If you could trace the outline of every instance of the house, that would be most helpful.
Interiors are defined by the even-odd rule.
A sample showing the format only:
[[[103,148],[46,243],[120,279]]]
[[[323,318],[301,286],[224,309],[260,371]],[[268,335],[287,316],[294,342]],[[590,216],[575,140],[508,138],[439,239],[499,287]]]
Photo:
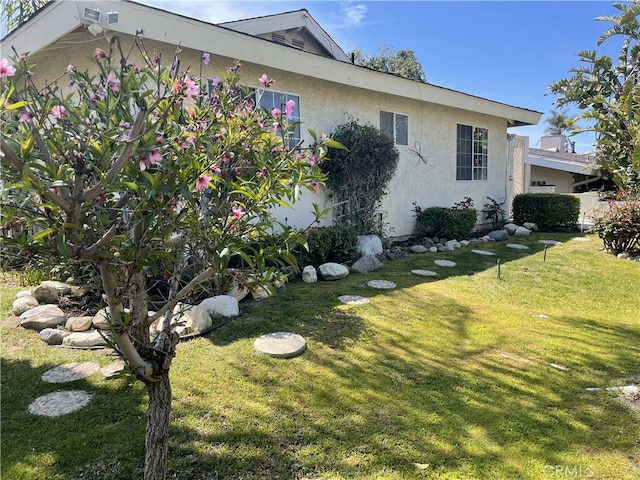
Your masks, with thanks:
[[[63,75],[68,63],[82,69],[93,65],[93,53],[96,47],[105,48],[111,36],[118,35],[126,52],[130,49],[136,32],[142,32],[147,50],[170,56],[180,45],[182,66],[190,65],[193,71],[202,71],[202,77],[212,78],[238,60],[242,63],[242,82],[251,87],[259,86],[258,79],[263,73],[276,80],[270,100],[275,106],[292,98],[298,107],[294,113],[303,124],[297,135],[306,142],[312,140],[306,129],[329,134],[338,126],[353,119],[376,126],[392,137],[400,153],[399,164],[382,205],[390,236],[398,237],[412,234],[414,226],[412,202],[422,206],[450,206],[469,196],[480,210],[488,197],[505,199],[510,205],[509,169],[516,149],[511,147],[506,128],[537,124],[542,113],[509,105],[431,84],[419,82],[353,65],[349,57],[311,16],[307,9],[216,25],[131,1],[79,1],[55,1],[48,3],[28,21],[2,39],[3,53],[14,47],[19,53],[30,52],[30,60],[35,63],[34,79],[42,84]],[[278,211],[277,217],[296,227],[306,227],[313,221],[312,204],[317,203],[324,208],[332,206],[331,192],[322,191],[317,194],[305,192],[295,208]],[[204,51],[211,55],[207,66],[199,62]],[[323,224],[332,224],[328,215]]]

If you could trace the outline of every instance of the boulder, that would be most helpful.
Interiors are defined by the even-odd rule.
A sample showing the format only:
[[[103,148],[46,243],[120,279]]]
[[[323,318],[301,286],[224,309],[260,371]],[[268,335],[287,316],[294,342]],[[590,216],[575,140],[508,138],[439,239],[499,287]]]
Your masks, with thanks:
[[[222,316],[223,317],[233,317],[239,315],[239,304],[236,297],[229,295],[220,295],[208,298],[202,301],[198,306],[203,309],[212,317]]]
[[[39,305],[39,303],[37,299],[31,296],[22,296],[15,299],[12,306],[14,316],[20,316],[25,312]]]
[[[517,236],[525,236],[530,234],[531,232],[530,230],[524,227],[518,227],[515,232],[514,235]]]
[[[95,329],[91,329],[84,332],[74,332],[64,337],[62,343],[63,346],[71,347],[88,348],[99,346],[106,346],[108,343],[106,338],[110,338],[110,333]]]
[[[366,255],[378,255],[383,252],[383,248],[381,239],[375,235],[359,235],[358,238],[356,247],[357,253],[363,256]]]
[[[242,300],[248,296],[250,292],[250,290],[248,287],[237,280],[235,280],[232,286],[226,294],[227,295],[235,298],[238,302]]]
[[[524,224],[523,222],[523,227],[524,227],[531,231],[537,231],[538,229],[537,225],[535,223],[531,222],[525,222]]]
[[[65,337],[71,334],[71,332],[64,330],[53,328],[45,328],[39,332],[39,338],[43,341],[49,345],[61,345]]]
[[[349,268],[344,265],[336,263],[331,262],[320,265],[319,269],[321,277],[325,280],[329,280],[329,281],[341,279],[347,277],[349,274]]]
[[[456,240],[450,240],[444,244],[446,245],[444,246],[450,246],[454,248],[455,249],[460,249],[461,247],[461,243]]]
[[[272,293],[270,290],[263,286],[255,286],[251,293],[253,300],[260,301],[265,300],[271,297]]]
[[[516,233],[515,232],[519,226],[516,224],[512,223],[508,223],[503,226],[503,229],[507,231],[509,235],[513,235]]]
[[[355,262],[351,267],[351,271],[358,273],[364,273],[376,271],[383,267],[382,261],[381,263],[376,256],[370,255],[365,255]]]
[[[97,312],[93,318],[92,323],[93,328],[101,330],[110,330],[111,328],[109,321],[110,316],[109,311],[110,313],[109,307],[105,307]],[[129,313],[130,311],[127,307],[124,310],[125,313]]]
[[[498,230],[490,232],[487,236],[492,240],[497,241],[501,241],[506,240],[509,238],[509,234],[506,230],[502,229],[504,230]]]
[[[15,298],[16,299],[27,296],[32,297],[33,297],[32,292],[31,290],[23,290],[16,293]]]
[[[76,317],[69,317],[65,325],[66,330],[73,332],[78,332],[85,331],[89,330],[92,326],[93,322],[93,316],[78,316]]]
[[[318,281],[316,268],[311,265],[306,265],[308,266],[305,266],[302,272],[302,281],[306,283],[315,283]]]
[[[413,253],[424,253],[428,251],[427,247],[423,245],[413,245],[409,247],[407,249]]]
[[[40,305],[30,309],[19,316],[20,322],[18,326],[39,331],[40,331],[46,328],[54,328],[65,323],[66,321],[66,317],[63,311],[56,305],[47,304],[45,305]]]
[[[211,328],[212,324],[211,317],[206,309],[199,306],[190,306],[179,302],[174,308],[172,316],[170,321],[172,326],[171,330],[176,332],[180,336],[199,334]],[[157,333],[163,330],[166,317],[162,317],[162,319],[152,325]]]
[[[41,303],[57,303],[59,296],[71,293],[71,287],[64,283],[56,281],[43,281],[38,286],[33,289],[33,296]]]

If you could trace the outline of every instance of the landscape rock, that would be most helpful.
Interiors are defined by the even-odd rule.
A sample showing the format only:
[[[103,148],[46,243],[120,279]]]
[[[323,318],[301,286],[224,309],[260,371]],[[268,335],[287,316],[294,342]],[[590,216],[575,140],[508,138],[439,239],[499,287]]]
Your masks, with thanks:
[[[225,312],[226,316],[235,316],[229,314],[231,309],[230,305],[234,302],[237,310],[237,300],[229,296],[218,296],[221,297],[229,297],[228,304],[225,299],[206,308],[198,306],[191,306],[183,304],[179,304],[174,307],[174,316],[172,322],[177,324],[175,331],[181,336],[200,334],[211,328],[212,324],[211,316],[209,312],[209,308],[217,312]]]
[[[514,235],[517,236],[525,236],[530,234],[531,232],[530,230],[524,227],[518,227],[515,232]]]
[[[454,248],[455,249],[460,249],[461,247],[461,243],[456,240],[450,240],[444,244],[446,245],[444,246],[450,246]]]
[[[302,272],[302,281],[306,283],[315,283],[318,281],[316,268],[311,265],[306,265],[308,266],[305,266]]]
[[[50,304],[46,304],[37,306],[23,313],[19,316],[20,322],[18,326],[39,331],[40,331],[46,328],[54,328],[65,323],[66,321],[66,317],[63,311],[58,306]]]
[[[428,251],[427,247],[423,245],[413,245],[409,247],[409,251],[410,251],[413,253],[424,253]]]
[[[49,345],[61,345],[65,337],[71,334],[71,332],[65,330],[54,328],[45,328],[39,332],[39,338],[44,342]]]
[[[97,312],[92,321],[93,328],[101,330],[110,330],[111,326],[109,322],[110,315],[109,314],[109,307],[105,307]],[[127,307],[124,310],[125,313],[129,313],[130,311]]]
[[[16,299],[27,296],[32,297],[33,297],[32,292],[31,290],[23,290],[16,293],[15,298]]]
[[[470,241],[466,240],[463,240],[459,242],[461,246],[462,247],[466,247],[470,245]]]
[[[220,295],[208,298],[202,301],[198,306],[203,309],[212,317],[222,316],[223,317],[233,317],[239,315],[239,305],[238,301],[235,297],[228,295]]]
[[[251,294],[253,299],[257,301],[262,301],[267,299],[271,297],[272,295],[271,291],[265,287],[263,286],[257,286],[252,290]]]
[[[242,300],[247,297],[250,293],[249,287],[237,281],[234,281],[234,284],[226,294],[230,296],[235,298],[238,302]]]
[[[381,239],[375,235],[359,235],[358,238],[356,248],[357,252],[361,255],[378,255],[383,252],[383,248]]]
[[[351,266],[351,271],[358,273],[366,273],[376,271],[383,267],[383,263],[379,261],[377,257],[373,255],[364,255]]]
[[[78,316],[74,317],[69,317],[66,322],[65,329],[74,332],[80,332],[89,330],[92,326],[94,317],[90,316]]]
[[[509,234],[506,230],[502,229],[504,230],[497,230],[490,232],[487,236],[492,240],[497,241],[501,241],[506,240],[509,238]]]
[[[39,305],[39,303],[37,299],[31,296],[22,296],[15,299],[12,306],[14,316],[20,316],[25,312]]]
[[[64,337],[62,344],[63,346],[72,347],[89,348],[99,346],[107,346],[107,341],[105,338],[110,338],[110,333],[95,329],[91,329],[84,332],[74,332]]]
[[[503,229],[508,232],[509,235],[514,235],[516,231],[519,227],[517,224],[513,223],[508,223],[503,226]]]
[[[525,222],[524,224],[523,222],[523,227],[524,227],[531,231],[537,231],[538,229],[537,225],[535,223],[531,222]]]
[[[38,286],[33,289],[33,296],[41,303],[56,303],[60,295],[68,295],[71,291],[71,287],[64,283],[56,281],[43,281]]]
[[[330,262],[324,264],[319,267],[320,274],[323,279],[331,281],[341,279],[347,277],[349,274],[349,268],[344,265],[336,263]]]

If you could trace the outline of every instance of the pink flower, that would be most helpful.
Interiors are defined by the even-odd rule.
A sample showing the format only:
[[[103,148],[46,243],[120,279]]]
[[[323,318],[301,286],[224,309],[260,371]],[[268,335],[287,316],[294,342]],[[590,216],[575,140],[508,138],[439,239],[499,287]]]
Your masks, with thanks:
[[[106,80],[108,88],[115,92],[119,91],[120,85],[120,81],[115,75],[113,72],[109,72],[109,73]]]
[[[189,135],[186,140],[188,142],[186,143],[190,143],[194,148],[195,146],[195,136],[193,135]]]
[[[18,120],[21,122],[31,123],[29,122],[31,122],[33,118],[33,114],[30,112],[23,112],[20,116]]]
[[[147,161],[145,157],[141,157],[140,161],[139,162],[139,167],[141,171],[145,171],[147,166]]]
[[[162,157],[159,150],[155,148],[149,152],[149,161],[151,165],[156,165],[154,164],[159,163],[162,161]]]
[[[66,67],[66,71],[69,72],[74,72],[76,70],[75,66],[74,66],[70,64]]]
[[[50,111],[51,115],[53,115],[54,118],[61,119],[66,116],[66,108],[61,105],[57,105],[52,107]]]
[[[295,106],[295,102],[294,100],[290,100],[286,102],[285,107],[285,115],[288,120],[291,120],[292,118],[293,111]]]
[[[271,111],[273,118],[279,118],[282,114],[281,110],[278,108],[273,108]]]
[[[241,207],[233,207],[232,210],[232,215],[234,219],[240,219],[245,213],[242,209]]]
[[[315,153],[311,155],[308,160],[310,165],[315,165],[317,161],[317,157]]]
[[[221,170],[218,166],[214,167],[212,171],[213,175],[217,175],[216,176],[220,175],[221,171]]]
[[[315,181],[313,181],[309,183],[309,185],[314,191],[314,192],[318,193],[319,191],[319,184]]]
[[[199,95],[200,91],[199,86],[187,76],[184,80],[184,83],[186,87],[186,95],[188,100],[192,101],[194,95]]]
[[[0,78],[7,76],[8,77],[14,76],[16,72],[16,69],[12,66],[11,66],[6,58],[2,58],[0,61]]]
[[[205,51],[202,55],[202,62],[204,65],[208,65],[210,58],[210,54],[206,52]]]
[[[265,86],[267,86],[268,80],[268,78],[266,74],[263,74],[259,79],[260,83],[261,83]]]
[[[211,83],[213,87],[217,87],[221,82],[221,78],[218,76],[216,76],[211,82]]]
[[[206,189],[209,188],[209,183],[212,179],[212,177],[203,174],[197,179],[196,183],[195,188],[197,191],[201,191]]]
[[[101,48],[96,48],[94,54],[94,55],[96,59],[103,58],[107,58],[106,52]]]

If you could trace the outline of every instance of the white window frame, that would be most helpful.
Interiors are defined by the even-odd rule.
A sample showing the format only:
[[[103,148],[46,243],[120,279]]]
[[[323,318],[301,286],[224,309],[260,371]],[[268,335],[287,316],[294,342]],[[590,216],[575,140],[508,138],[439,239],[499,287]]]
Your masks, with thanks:
[[[489,138],[489,132],[488,128],[462,124],[456,124],[456,181],[488,181]],[[460,126],[471,130],[471,138],[461,138],[460,133]],[[463,141],[467,143],[462,144]]]
[[[398,146],[408,146],[409,115],[402,113],[384,110],[380,110],[379,112],[380,130]],[[392,126],[393,130],[392,132],[385,126],[382,118],[384,114],[393,116]],[[399,132],[399,126],[403,125],[399,123],[404,119],[405,131],[403,132]]]

